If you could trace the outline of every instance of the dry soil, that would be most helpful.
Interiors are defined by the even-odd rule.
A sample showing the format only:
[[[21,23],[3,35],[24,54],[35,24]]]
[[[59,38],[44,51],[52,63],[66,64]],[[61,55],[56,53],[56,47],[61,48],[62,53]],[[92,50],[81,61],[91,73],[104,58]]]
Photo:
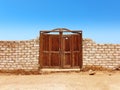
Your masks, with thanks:
[[[72,72],[68,73],[54,73],[38,75],[13,75],[11,74],[7,75],[1,74],[0,77],[0,90],[120,90],[120,72],[96,72],[96,74],[94,75],[89,75],[88,72],[80,72],[78,73]]]

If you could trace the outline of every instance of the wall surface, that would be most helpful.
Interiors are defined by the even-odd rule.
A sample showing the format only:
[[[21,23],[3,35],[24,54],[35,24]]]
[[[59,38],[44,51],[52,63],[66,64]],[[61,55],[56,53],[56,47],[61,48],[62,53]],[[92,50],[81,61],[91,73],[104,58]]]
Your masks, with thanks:
[[[39,41],[37,40],[29,40],[27,41],[0,41],[0,70],[16,70],[20,69],[25,70],[37,70],[39,66],[39,61],[38,63],[39,57]]]
[[[32,39],[34,40],[20,41],[0,41],[0,70],[19,70],[17,69],[24,70],[38,70],[39,66],[40,66],[39,61],[39,40],[37,39]],[[93,41],[90,39],[84,39],[83,42],[83,67],[86,66],[91,66],[95,65],[96,66],[100,66],[109,68],[113,68],[120,64],[120,44],[98,44]]]
[[[120,65],[120,44],[97,44],[90,39],[84,39],[83,42],[83,65],[91,65],[100,66],[108,68],[113,68],[119,65]]]

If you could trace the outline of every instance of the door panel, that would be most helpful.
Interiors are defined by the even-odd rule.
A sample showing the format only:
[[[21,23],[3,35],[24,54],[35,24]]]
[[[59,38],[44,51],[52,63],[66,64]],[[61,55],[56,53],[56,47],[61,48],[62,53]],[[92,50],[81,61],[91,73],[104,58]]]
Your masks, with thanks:
[[[60,66],[60,63],[59,65],[60,61],[60,57],[59,53],[52,53],[51,56],[51,66],[56,67]]]
[[[72,39],[73,46],[71,47],[73,47],[73,51],[79,51],[80,49],[80,39],[79,35],[75,34],[77,35],[72,35],[72,37],[73,41]]]
[[[67,67],[71,67],[71,54],[69,53],[65,53],[64,56],[64,68]]]
[[[60,44],[60,42],[59,35],[51,35],[50,38],[51,48],[50,46],[51,50],[50,48],[51,51],[55,51],[59,52]]]
[[[43,53],[43,58],[42,65],[46,67],[49,66],[50,66],[49,61],[49,53]]]
[[[80,61],[79,63],[80,59],[79,61],[80,57],[79,52],[74,52],[74,56],[73,61],[73,63],[74,61],[73,66],[79,66],[80,64],[79,65]]]
[[[63,51],[70,51],[70,46],[71,46],[70,42],[71,44],[71,36],[65,35],[64,35],[62,39],[63,39]]]
[[[43,38],[43,51],[48,51],[49,49],[49,35],[44,35]]]

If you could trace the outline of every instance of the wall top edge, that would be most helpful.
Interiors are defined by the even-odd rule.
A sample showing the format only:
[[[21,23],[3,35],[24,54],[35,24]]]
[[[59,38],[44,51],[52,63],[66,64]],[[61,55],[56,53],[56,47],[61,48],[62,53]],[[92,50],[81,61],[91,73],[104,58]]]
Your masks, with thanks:
[[[83,41],[89,41],[95,43],[97,45],[120,45],[120,43],[96,43],[93,39],[89,38],[83,38]]]

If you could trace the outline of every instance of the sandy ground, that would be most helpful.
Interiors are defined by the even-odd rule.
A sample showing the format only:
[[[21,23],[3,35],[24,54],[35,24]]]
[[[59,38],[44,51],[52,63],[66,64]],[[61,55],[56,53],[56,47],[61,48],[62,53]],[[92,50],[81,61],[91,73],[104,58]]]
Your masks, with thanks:
[[[78,73],[72,72],[70,73],[54,73],[50,74],[36,75],[2,75],[1,73],[0,78],[0,90],[120,90],[120,72],[111,73],[109,72],[96,72],[96,74],[94,75],[88,75],[88,72],[80,72]]]

